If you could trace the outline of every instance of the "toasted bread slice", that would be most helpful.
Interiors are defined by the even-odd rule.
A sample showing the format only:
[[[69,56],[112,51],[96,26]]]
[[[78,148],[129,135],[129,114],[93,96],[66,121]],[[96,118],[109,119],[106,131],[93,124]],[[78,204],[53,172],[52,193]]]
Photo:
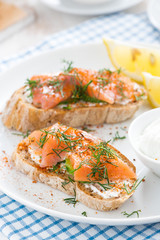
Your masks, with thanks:
[[[26,139],[20,144],[19,144],[17,148],[13,154],[11,160],[17,170],[23,173],[28,176],[35,181],[43,183],[70,195],[74,195],[76,192],[76,200],[82,203],[91,208],[102,211],[108,211],[119,208],[134,192],[133,190],[129,195],[123,188],[124,184],[124,180],[119,180],[115,182],[119,185],[116,186],[121,186],[121,188],[116,188],[105,190],[98,187],[96,185],[77,182],[70,182],[66,184],[66,181],[68,181],[68,176],[71,176],[66,172],[59,172],[61,173],[50,172],[50,170],[46,168],[40,168],[39,165],[34,162],[31,158],[31,156],[28,150],[28,140]],[[120,153],[117,149],[113,148],[122,160],[136,173],[136,168],[124,155]],[[125,182],[128,188],[128,189],[132,189],[134,183],[136,179],[131,179]],[[105,197],[106,194],[110,197]],[[96,188],[96,191],[93,190]]]
[[[45,110],[40,108],[35,107],[35,106],[27,101],[24,93],[25,91],[24,86],[18,90],[14,92],[10,99],[7,103],[2,115],[2,120],[4,124],[7,128],[14,129],[25,133],[25,132],[43,128],[52,125],[57,122],[61,122],[63,124],[73,127],[78,127],[86,125],[96,125],[106,123],[116,123],[124,121],[132,117],[133,115],[139,107],[143,100],[132,103],[129,103],[126,105],[115,104],[111,105],[106,103],[102,105],[98,104],[90,105],[86,104],[86,106],[74,106],[74,104],[71,105],[71,110],[65,110],[59,107],[58,106],[52,109]]]
[[[120,193],[118,197],[113,197],[106,199],[101,196],[93,191],[91,187],[86,187],[86,185],[78,182],[76,184],[76,192],[77,200],[81,202],[85,205],[91,208],[101,211],[108,211],[116,209],[122,205],[133,193],[128,195],[127,193],[123,191],[121,192]],[[132,162],[130,161],[122,154],[116,149],[113,147],[112,147],[116,153],[120,156],[121,160],[123,160],[135,173],[136,171],[136,169]],[[128,181],[129,185],[128,188],[131,189],[136,179],[133,179]],[[122,181],[121,181],[117,183],[123,187],[124,182]],[[115,194],[117,190],[118,189],[115,189]]]

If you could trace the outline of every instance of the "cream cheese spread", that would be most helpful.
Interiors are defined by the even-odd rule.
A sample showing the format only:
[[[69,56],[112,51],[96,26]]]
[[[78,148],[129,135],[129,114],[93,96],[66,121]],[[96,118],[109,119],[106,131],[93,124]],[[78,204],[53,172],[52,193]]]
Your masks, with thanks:
[[[160,118],[154,121],[145,128],[140,137],[139,143],[139,147],[140,151],[149,157],[156,160],[160,160]]]

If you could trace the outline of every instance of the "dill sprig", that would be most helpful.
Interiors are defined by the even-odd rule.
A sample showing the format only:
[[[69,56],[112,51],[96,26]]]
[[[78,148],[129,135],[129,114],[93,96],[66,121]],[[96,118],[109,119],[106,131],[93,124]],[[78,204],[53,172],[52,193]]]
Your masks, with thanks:
[[[113,187],[116,183],[110,183],[112,182],[106,183],[105,184],[95,181],[89,181],[91,182],[85,181],[79,181],[80,183],[87,184],[97,184],[106,191],[109,189],[112,189]]]
[[[144,176],[141,180],[137,179],[134,183],[131,189],[132,190],[128,190],[126,185],[124,182],[124,188],[121,188],[125,190],[128,195],[130,194],[137,189],[137,188],[140,184],[145,178]]]
[[[95,103],[105,103],[105,102],[96,98],[92,97],[91,98],[88,94],[87,96],[87,90],[88,86],[92,83],[92,80],[90,81],[85,85],[84,86],[80,85],[75,85],[75,89],[73,90],[71,98],[66,101],[61,102],[60,104],[65,104],[76,103],[80,101]]]
[[[66,198],[64,199],[65,203],[69,204],[73,204],[74,208],[75,206],[75,205],[78,201],[76,199],[76,193],[74,189],[74,197],[70,198]]]
[[[85,211],[81,213],[83,216],[87,217],[87,215],[86,211]]]
[[[96,130],[91,129],[86,126],[83,126],[82,129],[84,131],[89,132],[87,133],[92,132]]]
[[[114,187],[111,185],[115,185],[115,183],[110,183],[110,182],[105,184],[99,183],[101,182],[95,182],[100,186],[106,191],[109,189],[112,189]]]
[[[24,138],[28,137],[30,133],[30,131],[28,129],[26,133],[12,133],[13,135],[22,136]]]
[[[115,136],[116,137],[114,137],[112,142],[116,141],[117,140],[127,139],[126,138],[126,136],[120,136],[118,131],[116,131]]]
[[[138,96],[134,95],[135,96],[135,100],[138,101],[144,98],[146,97],[144,96],[146,96],[144,92]]]
[[[63,181],[62,184],[62,186],[66,191],[65,186],[68,185],[70,183],[74,184],[73,183],[75,182],[74,179],[73,179],[69,176],[68,175],[68,180]]]
[[[27,79],[25,83],[26,88],[27,86],[26,91],[30,91],[30,95],[29,93],[28,97],[31,97],[32,99],[33,95],[33,89],[37,87],[39,85],[40,81],[41,80],[33,80]]]
[[[106,179],[109,184],[109,181],[107,167],[106,168],[105,163],[108,163],[112,165],[117,166],[110,161],[110,160],[115,158],[115,151],[111,149],[108,145],[108,144],[110,141],[107,142],[102,142],[99,144],[95,146],[89,146],[89,148],[91,151],[92,155],[88,162],[86,163],[91,166],[92,166],[91,171],[87,176],[90,182],[91,180],[91,178],[95,178],[98,181],[102,181],[100,180]]]
[[[121,212],[121,214],[122,214],[128,218],[129,217],[135,214],[137,214],[138,219],[139,217],[139,213],[142,211],[140,210],[136,210],[130,213],[128,213],[125,211]]]
[[[99,75],[100,74],[103,74],[107,72],[110,74],[113,72],[109,69],[105,68],[102,69],[98,70]]]
[[[103,77],[98,77],[98,83],[100,88],[102,88],[109,84],[110,82],[111,81],[107,78]]]
[[[59,158],[61,158],[60,154],[65,151],[65,152],[69,152],[70,151],[80,142],[81,138],[80,136],[78,137],[74,135],[69,135],[64,132],[66,132],[68,128],[66,130],[62,131],[59,130],[59,128],[56,132],[54,129],[50,131],[45,130],[41,130],[43,134],[41,136],[38,144],[42,149],[44,145],[48,140],[49,139],[48,135],[51,135],[55,137],[58,143],[58,145],[56,149],[54,148],[52,148],[52,152],[47,154],[48,155],[55,153]],[[64,143],[66,147],[62,147],[60,150],[59,146],[63,143]]]
[[[48,85],[53,87],[54,88],[54,92],[60,92],[62,97],[64,97],[63,89],[64,85],[64,82],[58,79],[58,77],[54,77],[56,78],[56,80],[52,79],[54,80],[50,80],[48,81]]]
[[[64,73],[69,73],[73,68],[73,61],[69,61],[64,59],[62,61],[65,65],[64,70],[63,68]]]
[[[55,165],[53,165],[53,167],[48,169],[50,173],[51,172],[60,172],[61,170],[61,168],[62,170],[64,166],[59,166],[64,163],[65,163],[65,159],[64,161],[59,162]]]
[[[49,138],[47,138],[48,134],[46,130],[43,130],[43,131],[45,134],[42,133],[40,137],[39,142],[36,143],[38,144],[40,148],[43,148],[44,144],[48,141]]]
[[[120,67],[118,70],[117,68],[117,73],[120,74],[122,70]]]
[[[125,127],[120,127],[121,130],[126,132],[127,134],[127,128]]]

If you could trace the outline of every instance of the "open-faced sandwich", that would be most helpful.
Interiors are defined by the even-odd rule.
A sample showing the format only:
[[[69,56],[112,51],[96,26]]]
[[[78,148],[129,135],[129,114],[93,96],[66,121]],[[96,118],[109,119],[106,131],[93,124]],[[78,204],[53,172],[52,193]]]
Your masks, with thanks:
[[[48,185],[75,197],[75,202],[77,201],[81,202],[91,208],[103,211],[107,211],[118,208],[122,204],[133,194],[137,181],[136,170],[134,165],[121,153],[107,142],[95,137],[84,131],[69,127],[57,123],[49,128],[35,131],[22,141],[18,145],[12,156],[12,161],[18,171],[20,171],[27,175],[34,180]]]
[[[24,132],[29,130],[31,131],[49,126],[58,122],[62,123],[69,126],[76,127],[87,125],[95,125],[105,123],[117,123],[125,120],[131,118],[139,106],[146,94],[143,88],[123,75],[118,71],[112,71],[105,69],[99,71],[95,71],[69,67],[67,70],[55,76],[47,75],[34,76],[30,79],[28,79],[26,85],[15,92],[7,103],[2,116],[2,121],[6,127],[15,129]]]

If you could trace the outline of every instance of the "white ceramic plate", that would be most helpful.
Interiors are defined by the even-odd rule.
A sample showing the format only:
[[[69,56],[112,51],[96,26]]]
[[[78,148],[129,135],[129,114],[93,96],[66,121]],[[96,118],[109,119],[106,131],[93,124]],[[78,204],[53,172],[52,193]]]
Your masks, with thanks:
[[[141,184],[133,196],[120,208],[111,212],[101,212],[88,208],[79,202],[75,207],[66,204],[62,199],[68,196],[43,184],[37,183],[33,183],[29,178],[22,174],[15,171],[15,170],[6,165],[0,156],[0,189],[5,193],[14,199],[27,206],[47,214],[65,219],[79,222],[83,222],[95,224],[116,225],[127,225],[149,223],[160,221],[160,209],[159,205],[160,199],[160,195],[158,191],[160,183],[160,179],[155,176],[148,170],[144,166],[135,155],[127,137],[126,139],[115,142],[114,145],[132,161],[135,159],[134,163],[137,168],[137,172],[139,179],[146,175],[146,181]],[[62,69],[62,59],[73,60],[75,66],[96,69],[108,68],[112,67],[104,46],[100,43],[96,43],[94,44],[86,44],[47,52],[29,59],[8,70],[0,76],[0,107],[2,108],[4,104],[14,90],[23,85],[25,79],[33,74],[39,74],[44,73],[57,72]],[[10,155],[21,138],[12,134],[14,132],[4,128],[0,120],[0,155],[3,155],[2,151],[4,150]],[[127,135],[126,131],[120,128],[128,127],[132,120],[130,120],[120,124],[106,125],[100,128],[93,127],[95,130],[94,135],[99,136],[105,140],[109,140],[115,136],[115,132],[119,131],[120,136]],[[120,213],[126,210],[129,214],[130,212],[141,209],[141,211],[139,219],[135,216],[127,218]],[[149,109],[149,105],[144,105],[136,114],[134,118],[143,112]],[[85,210],[87,213],[88,217],[85,217],[80,214]]]
[[[112,0],[106,3],[94,4],[91,7],[91,4],[86,5],[88,4],[79,3],[73,0],[41,0],[42,2],[51,8],[58,11],[68,13],[79,15],[92,15],[109,14],[115,12],[121,11],[134,6],[139,3],[143,1],[141,0]]]
[[[148,5],[147,11],[148,15],[149,18],[154,27],[156,27],[159,31],[160,29],[160,1],[158,0],[151,0]]]

